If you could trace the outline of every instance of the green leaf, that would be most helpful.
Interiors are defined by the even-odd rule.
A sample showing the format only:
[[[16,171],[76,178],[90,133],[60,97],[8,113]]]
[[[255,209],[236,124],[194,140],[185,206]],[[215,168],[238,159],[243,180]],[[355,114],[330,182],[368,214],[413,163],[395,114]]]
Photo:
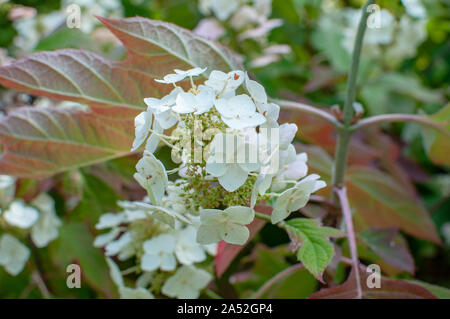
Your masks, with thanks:
[[[420,83],[420,79],[412,75],[408,75],[397,73],[389,72],[382,75],[379,81],[381,83],[392,91],[408,96],[416,100],[426,103],[443,103],[443,98],[442,94],[439,90],[433,89],[429,89],[425,87]]]
[[[296,218],[287,221],[285,227],[293,241],[294,247],[300,245],[300,248],[297,254],[298,260],[302,262],[306,269],[308,269],[317,279],[321,280],[323,272],[331,260],[334,254],[334,248],[328,238],[331,237],[339,237],[343,236],[342,232],[336,229],[328,227],[320,227],[318,221],[304,218]]]
[[[424,282],[417,280],[408,280],[410,283],[422,286],[428,290],[437,297],[441,299],[450,299],[450,289],[434,285]]]
[[[102,180],[91,174],[83,173],[81,174],[82,180],[82,187],[80,197],[81,199],[77,206],[70,212],[73,220],[79,220],[88,221],[93,225],[97,223],[101,215],[105,213],[105,211],[115,211],[118,207],[116,203],[120,199],[112,188]]]
[[[450,165],[450,156],[448,156],[450,149],[450,104],[449,104],[436,113],[427,118],[443,125],[445,125],[445,129],[449,132],[447,135],[435,129],[427,127],[422,127],[424,147],[430,159],[434,164],[439,165]]]
[[[76,49],[86,49],[92,51],[97,51],[99,50],[98,46],[94,40],[87,34],[78,29],[74,28],[73,29],[67,28],[61,28],[48,36],[40,40],[36,47],[34,49],[35,52],[40,51],[46,51],[71,48]]]
[[[3,145],[3,151],[0,161],[0,173],[23,177],[40,177],[122,156],[129,154],[133,138],[132,121],[106,118],[95,113],[63,108],[24,107],[15,109],[7,116],[0,119],[0,138]]]
[[[253,253],[256,257],[254,265],[249,276],[243,280],[236,283],[235,287],[242,292],[240,296],[244,298],[248,297],[252,298],[250,291],[256,292],[271,279],[293,265],[287,262],[286,259],[290,254],[285,246],[281,246],[269,249],[262,245],[256,247]],[[317,288],[318,282],[305,268],[299,268],[293,272],[280,277],[261,295],[257,298],[284,299],[302,299],[306,298],[314,292]],[[293,282],[302,283],[294,286]]]
[[[81,268],[82,275],[81,282],[82,288],[86,283],[103,296],[109,298],[116,297],[116,291],[114,285],[109,276],[109,270],[102,252],[98,249],[94,248],[92,244],[94,239],[85,224],[75,222],[73,223],[65,223],[59,230],[59,238],[50,244],[51,256],[54,264],[65,270],[69,264],[77,263]]]

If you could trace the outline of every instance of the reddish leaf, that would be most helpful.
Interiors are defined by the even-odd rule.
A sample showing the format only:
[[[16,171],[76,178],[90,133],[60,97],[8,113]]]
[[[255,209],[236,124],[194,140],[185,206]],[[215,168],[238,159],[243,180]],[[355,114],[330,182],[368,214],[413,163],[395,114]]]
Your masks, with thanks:
[[[250,234],[249,238],[246,244],[240,245],[229,244],[223,241],[219,242],[217,253],[215,257],[215,268],[217,276],[221,277],[231,263],[234,259],[245,246],[262,228],[266,222],[263,220],[256,218],[255,217],[254,221],[247,226],[249,228]],[[255,210],[259,212],[267,215],[271,215],[272,208],[269,206],[263,205],[265,206],[256,206]]]
[[[358,231],[371,227],[395,227],[413,236],[435,242],[440,244],[440,239],[436,231],[435,226],[423,205],[410,190],[387,174],[374,168],[358,166],[352,166],[348,168],[346,183],[351,206],[355,213],[354,215],[355,225]],[[332,165],[332,158],[322,148],[315,146],[309,146],[298,144],[296,147],[297,151],[305,151],[308,155],[308,165],[311,171],[320,175],[329,185]],[[329,187],[322,192],[329,192]]]
[[[441,241],[438,235],[434,224],[424,206],[417,198],[388,175],[375,169],[366,167],[353,167],[349,169],[347,177],[347,185],[351,207],[356,212],[355,219],[355,225],[358,231],[374,226],[383,227],[396,227],[416,237],[432,241],[439,244]]]
[[[145,67],[143,71],[151,71],[159,76],[167,73],[175,68],[204,67],[208,67],[209,72],[215,69],[219,70],[242,69],[240,62],[230,50],[216,42],[198,36],[188,30],[167,22],[145,19],[139,17],[123,19],[114,19],[98,17],[102,23],[112,31],[123,43],[131,55],[137,55],[149,58],[152,63],[146,63],[138,67]]]
[[[414,274],[414,260],[410,253],[405,239],[399,234],[397,229],[393,228],[378,228],[374,227],[365,230],[357,235],[358,237],[376,253],[380,257],[388,264],[400,270]]]
[[[145,97],[160,97],[168,93],[173,87],[153,81],[178,68],[207,67],[209,71],[216,69],[227,71],[231,69],[240,69],[241,65],[230,51],[214,42],[202,38],[173,24],[135,17],[126,19],[99,19],[122,40],[128,51],[127,59],[123,61],[111,61],[93,53],[79,50],[62,50],[32,54],[25,58],[0,67],[0,84],[9,88],[27,92],[31,94],[64,100],[70,100],[89,105],[96,114],[71,111],[50,109],[35,111],[28,109],[19,109],[1,120],[0,140],[6,151],[0,159],[0,171],[11,175],[32,177],[50,174],[128,154],[132,143],[133,118],[145,106],[143,101]]]
[[[36,107],[24,107],[15,109],[7,116],[0,119],[0,135],[3,145],[3,151],[0,158],[0,174],[13,174],[17,176],[39,177],[113,158],[128,154],[133,139],[132,124],[130,120],[119,120],[100,117],[94,113],[79,110]]]
[[[418,285],[406,281],[389,279],[382,277],[380,288],[369,288],[366,283],[369,274],[364,271],[360,271],[361,277],[361,281],[362,295],[363,299],[438,299],[433,294],[426,289]],[[335,287],[323,289],[309,297],[311,299],[353,299],[357,298],[357,292],[355,275],[353,269],[347,280],[344,284]]]
[[[448,155],[450,150],[450,104],[447,105],[437,112],[431,116],[429,116],[429,119],[434,121],[438,124],[443,126],[447,130],[447,134],[428,127],[423,127],[423,143],[429,157],[431,161],[437,165],[450,165],[450,160]]]
[[[330,123],[323,119],[306,113],[302,113],[300,110],[292,111],[283,110],[280,114],[280,122],[283,123],[287,122],[294,123],[298,126],[297,138],[312,144],[317,145],[326,150],[328,154],[333,154],[335,149],[336,141],[336,132],[334,127]],[[350,144],[349,163],[354,164],[368,164],[377,158],[381,156],[380,151],[363,141],[363,135],[354,134]]]

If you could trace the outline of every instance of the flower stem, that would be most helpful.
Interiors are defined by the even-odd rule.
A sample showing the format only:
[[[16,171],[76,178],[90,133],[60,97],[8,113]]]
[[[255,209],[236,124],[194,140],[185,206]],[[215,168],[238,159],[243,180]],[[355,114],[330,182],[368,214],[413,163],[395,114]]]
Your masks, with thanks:
[[[357,287],[357,298],[361,300],[362,296],[361,282],[359,271],[359,262],[356,245],[356,241],[352,218],[344,183],[348,152],[349,145],[352,133],[352,123],[354,115],[353,106],[355,99],[357,78],[364,36],[369,15],[368,6],[374,3],[376,0],[368,0],[363,7],[354,46],[352,57],[352,61],[349,72],[347,86],[346,97],[343,109],[343,114],[342,127],[338,128],[338,136],[332,175],[333,198],[334,202],[339,201],[342,212],[345,220],[352,261],[355,272]]]
[[[28,241],[30,245],[31,253],[31,259],[27,262],[27,266],[31,274],[32,280],[39,290],[43,298],[48,299],[53,298],[45,282],[41,273],[43,273],[41,264],[38,253],[36,247],[32,241],[30,237],[28,237]]]
[[[266,215],[261,213],[255,212],[255,217],[266,221],[271,222],[271,220],[270,216]]]
[[[356,238],[354,229],[353,225],[352,216],[345,187],[341,188],[336,188],[335,190],[339,200],[342,212],[344,216],[346,227],[351,256],[352,266],[355,272],[356,281],[357,289],[357,299],[362,299],[362,292],[360,275],[359,270],[359,260],[357,252]]]
[[[312,106],[305,104],[297,102],[277,99],[270,99],[284,109],[289,110],[296,110],[313,115],[314,115],[323,119],[334,125],[336,127],[340,127],[341,123],[331,114],[317,107]]]
[[[375,124],[386,122],[413,122],[427,126],[435,129],[450,137],[450,133],[445,127],[447,123],[438,123],[421,116],[413,114],[385,114],[383,115],[373,116],[363,119],[352,125],[351,129],[355,130]]]
[[[360,19],[352,56],[352,61],[349,72],[347,86],[346,97],[343,109],[343,120],[342,127],[338,127],[338,136],[333,170],[332,175],[332,183],[334,187],[341,187],[343,186],[350,139],[352,134],[351,125],[353,118],[353,104],[355,100],[356,92],[356,84],[364,35],[369,14],[368,10],[368,6],[374,3],[376,0],[368,0],[362,9],[361,21]]]

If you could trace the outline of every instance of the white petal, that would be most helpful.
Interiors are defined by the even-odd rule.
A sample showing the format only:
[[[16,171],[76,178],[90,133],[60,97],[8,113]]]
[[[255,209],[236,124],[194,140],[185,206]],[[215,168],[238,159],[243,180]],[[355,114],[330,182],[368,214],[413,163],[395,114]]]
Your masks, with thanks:
[[[248,175],[248,173],[242,169],[239,165],[240,164],[228,164],[227,170],[226,173],[218,178],[220,185],[230,192],[234,191],[243,185],[247,179]]]
[[[161,127],[163,129],[168,129],[174,126],[178,121],[177,117],[173,114],[171,110],[168,110],[155,115],[155,119]]]
[[[145,151],[142,159],[137,163],[136,167],[137,173],[134,174],[135,179],[137,180],[142,187],[146,189],[151,200],[153,204],[158,204],[161,200],[165,192],[168,182],[167,174],[163,165],[152,153]]]
[[[140,287],[136,288],[122,287],[119,290],[120,298],[123,299],[154,299],[154,296],[146,289]]]
[[[149,271],[153,271],[159,268],[161,261],[159,255],[153,254],[147,254],[147,253],[143,255],[141,259],[141,266],[142,270]]]
[[[289,123],[285,123],[280,126],[279,130],[280,142],[280,149],[284,150],[285,149],[290,145],[294,138],[298,129],[296,125],[294,124]]]
[[[212,88],[218,93],[222,91],[224,87],[226,81],[228,77],[226,73],[220,71],[214,70],[210,73],[209,79],[204,83],[207,85]]]
[[[256,101],[254,102],[263,103],[267,103],[267,95],[263,86],[257,82],[250,79],[246,73],[245,79],[245,83],[247,90],[252,98]]]
[[[31,237],[35,245],[39,248],[45,247],[52,241],[57,238],[59,233],[58,229],[62,224],[61,220],[57,216],[54,211],[53,206],[51,210],[41,210],[37,222],[32,226],[31,233]],[[43,194],[41,195],[47,195]]]
[[[160,265],[161,270],[167,271],[171,271],[175,269],[176,267],[176,261],[175,257],[173,253],[166,253],[162,255],[161,262],[161,267]]]
[[[112,256],[116,255],[129,244],[132,240],[131,236],[129,232],[125,232],[119,239],[111,242],[106,245],[105,250],[105,255],[108,256]]]
[[[183,92],[179,93],[176,99],[176,104],[173,108],[173,111],[178,112],[176,113],[184,114],[193,112],[196,105],[197,104],[195,95],[189,92]]]
[[[5,219],[10,225],[24,229],[30,228],[37,220],[39,216],[39,212],[35,208],[28,206],[21,200],[14,200],[8,209],[4,214]]]
[[[6,271],[11,275],[15,276],[19,274],[23,269],[30,255],[30,250],[16,238],[6,233],[1,237],[0,242],[0,265],[3,265]]]
[[[119,225],[125,221],[125,215],[121,213],[120,214],[112,213],[106,213],[101,216],[98,223],[95,225],[96,229],[102,229],[111,228]]]
[[[131,151],[135,151],[137,149],[143,144],[149,133],[152,123],[152,113],[148,111],[147,111],[140,113],[135,119],[135,140],[133,141],[133,145]]]
[[[151,134],[151,135],[148,139],[145,146],[145,150],[151,153],[154,153],[158,146],[160,141],[160,137],[157,134],[159,134],[163,133],[163,129],[162,128],[158,123],[159,122],[155,122],[154,127],[153,129],[156,134]]]
[[[119,228],[115,228],[110,231],[110,232],[103,234],[97,236],[94,241],[93,246],[98,248],[103,247],[107,244],[112,241],[120,234],[122,230]]]
[[[167,84],[172,84],[180,81],[184,79],[187,76],[184,74],[169,74],[165,76],[164,76],[163,80],[155,79],[156,82]]]
[[[162,234],[145,241],[143,244],[143,248],[146,253],[155,254],[159,253],[160,252],[173,252],[175,248],[175,240],[173,236],[169,234]]]
[[[248,224],[252,222],[254,218],[254,210],[248,207],[242,206],[232,206],[227,208],[224,212],[225,215],[228,222],[244,225]]]
[[[222,239],[226,242],[232,244],[241,245],[245,244],[249,237],[249,231],[247,227],[245,226],[234,224],[227,224],[223,226],[225,227],[220,228]]]
[[[289,216],[290,212],[286,211],[288,210],[278,209],[274,209],[272,212],[271,217],[271,221],[274,225],[275,224],[283,220]]]
[[[211,157],[210,157],[205,167],[207,173],[208,173],[216,177],[217,177],[221,176],[225,174],[227,170],[227,167],[225,163],[217,163],[210,161]]]
[[[220,230],[220,225],[207,225],[201,224],[197,231],[197,242],[204,245],[217,243],[218,242],[222,239],[219,232]]]
[[[214,90],[204,85],[200,85],[198,89],[200,91],[199,92],[196,96],[196,107],[194,107],[194,113],[197,114],[202,114],[208,112],[213,107],[215,99],[215,95]]]
[[[177,69],[173,70],[178,74],[181,74],[187,76],[197,76],[201,74],[207,70],[207,68],[201,68],[198,67],[185,71]]]
[[[116,263],[110,258],[107,257],[106,260],[107,264],[109,268],[110,276],[112,280],[116,285],[119,288],[124,286],[124,283],[122,275],[120,270]]]

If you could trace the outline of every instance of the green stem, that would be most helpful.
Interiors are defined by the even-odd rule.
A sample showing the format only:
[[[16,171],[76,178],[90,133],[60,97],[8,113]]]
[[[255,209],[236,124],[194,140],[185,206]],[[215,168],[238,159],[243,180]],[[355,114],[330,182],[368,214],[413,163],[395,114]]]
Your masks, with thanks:
[[[342,127],[338,128],[338,136],[333,170],[332,175],[332,183],[334,187],[342,187],[345,175],[349,144],[352,133],[351,128],[351,123],[353,119],[353,104],[355,100],[356,92],[356,84],[364,35],[369,14],[367,9],[369,5],[373,4],[376,0],[368,0],[362,9],[362,15],[359,24],[352,56],[352,61],[349,72],[347,86],[346,97],[343,109],[343,123]]]
[[[266,215],[261,213],[255,212],[255,217],[266,221],[271,222],[271,220],[270,216]]]

